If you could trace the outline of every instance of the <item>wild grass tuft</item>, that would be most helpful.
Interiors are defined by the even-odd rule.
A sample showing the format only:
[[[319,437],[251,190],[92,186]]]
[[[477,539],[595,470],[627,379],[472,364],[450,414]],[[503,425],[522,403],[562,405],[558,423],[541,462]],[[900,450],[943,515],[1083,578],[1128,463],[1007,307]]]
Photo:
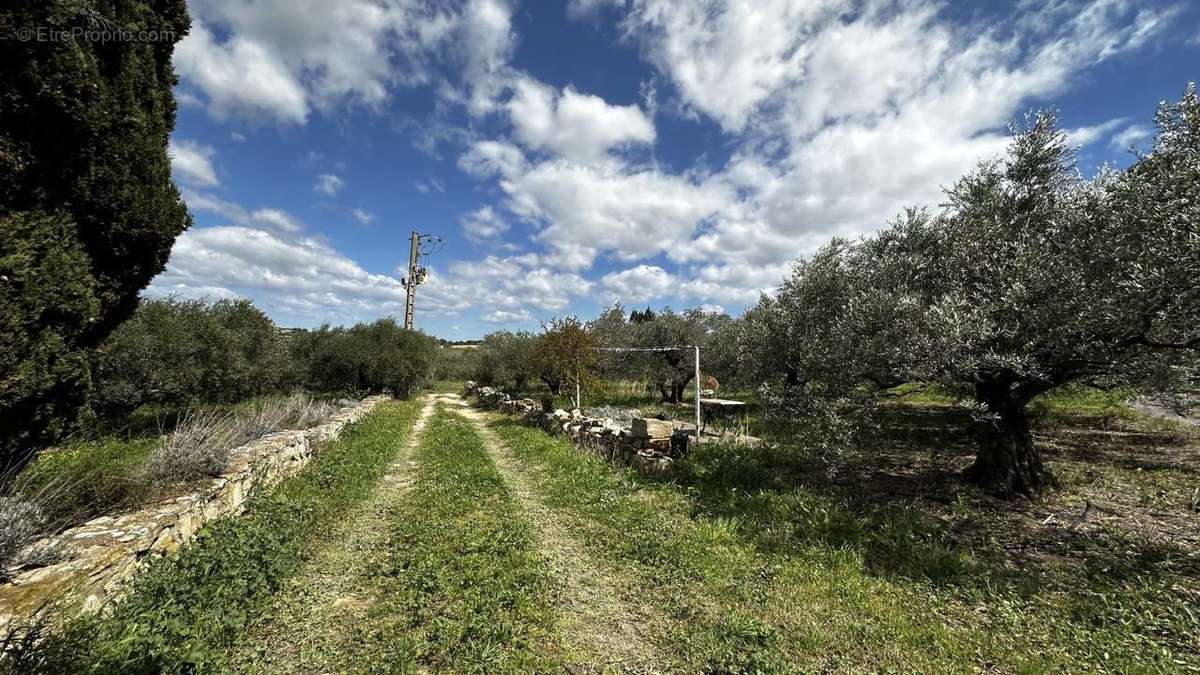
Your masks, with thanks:
[[[347,431],[300,472],[270,492],[254,495],[242,517],[218,521],[202,530],[197,541],[177,555],[156,560],[131,586],[129,594],[104,615],[76,619],[54,634],[12,645],[0,665],[0,672],[222,672],[228,659],[227,650],[251,623],[260,619],[283,580],[295,572],[308,554],[306,543],[321,527],[330,527],[344,511],[367,496],[416,420],[418,406],[415,402],[386,403]]]
[[[321,423],[337,410],[336,406],[326,401],[314,399],[306,394],[298,393],[287,397],[269,399],[249,406],[228,411],[208,410],[187,413],[171,433],[167,434],[162,444],[152,452],[144,467],[143,473],[148,482],[178,482],[206,476],[217,476],[226,468],[231,450],[264,435],[288,428],[303,429]]]

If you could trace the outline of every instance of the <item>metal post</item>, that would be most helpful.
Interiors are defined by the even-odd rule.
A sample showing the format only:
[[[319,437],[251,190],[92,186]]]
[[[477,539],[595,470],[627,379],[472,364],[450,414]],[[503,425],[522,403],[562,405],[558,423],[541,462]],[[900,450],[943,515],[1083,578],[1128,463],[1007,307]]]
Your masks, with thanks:
[[[414,323],[414,314],[416,287],[418,283],[417,278],[417,270],[419,258],[419,235],[418,231],[413,231],[410,240],[410,253],[407,277],[406,292],[406,303],[404,325],[405,330],[412,330]]]
[[[700,379],[701,375],[700,364],[700,348],[695,346],[695,406],[696,428],[696,438],[697,444],[700,440],[701,428],[701,409],[700,396],[701,386]]]

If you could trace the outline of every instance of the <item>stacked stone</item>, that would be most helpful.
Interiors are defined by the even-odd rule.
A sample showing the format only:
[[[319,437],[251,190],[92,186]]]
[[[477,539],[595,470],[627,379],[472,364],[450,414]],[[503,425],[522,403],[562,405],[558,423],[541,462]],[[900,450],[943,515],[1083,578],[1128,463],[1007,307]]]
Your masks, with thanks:
[[[631,466],[644,473],[662,473],[670,470],[674,459],[685,456],[689,439],[683,430],[677,430],[672,422],[650,418],[634,418],[628,428],[610,418],[593,418],[584,416],[579,410],[568,411],[559,409],[549,413],[543,412],[541,405],[532,399],[513,399],[493,388],[472,386],[467,389],[482,406],[497,409],[501,412],[519,417],[527,424],[538,427],[551,434],[567,437],[580,447],[621,465]]]
[[[165,501],[125,515],[100,517],[55,536],[32,544],[33,548],[56,551],[61,562],[33,569],[9,571],[14,575],[0,587],[0,633],[25,621],[36,620],[56,604],[66,613],[87,613],[99,609],[118,596],[123,585],[139,571],[151,557],[174,551],[191,540],[204,525],[219,518],[240,514],[253,491],[271,486],[294,474],[309,461],[317,445],[337,437],[345,426],[361,419],[386,397],[376,396],[338,411],[322,424],[306,430],[274,432],[231,451],[227,470],[201,491]]]

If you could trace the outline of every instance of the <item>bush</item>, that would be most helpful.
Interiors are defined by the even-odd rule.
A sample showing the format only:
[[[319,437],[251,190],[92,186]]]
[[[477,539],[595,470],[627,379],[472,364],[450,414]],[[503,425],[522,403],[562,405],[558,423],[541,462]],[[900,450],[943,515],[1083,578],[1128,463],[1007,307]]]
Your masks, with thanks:
[[[292,338],[292,357],[304,370],[304,384],[311,390],[336,393],[347,392],[372,394],[387,393],[403,397],[409,395],[428,380],[433,371],[437,352],[436,341],[421,333],[403,329],[392,319],[382,319],[370,324],[359,324],[349,328],[323,326],[318,330],[300,334]]]
[[[285,341],[272,321],[247,300],[208,302],[187,300],[167,299],[144,301],[130,321],[126,322],[99,348],[93,368],[94,393],[92,406],[103,421],[120,423],[139,407],[150,403],[177,408],[209,403],[228,403],[286,391],[295,384]]]
[[[473,378],[477,370],[480,359],[480,353],[478,349],[443,345],[438,348],[434,363],[432,378],[437,381],[450,382],[462,382]]]
[[[148,484],[167,484],[221,474],[227,466],[231,450],[270,433],[286,429],[304,429],[320,423],[336,412],[338,406],[300,393],[284,398],[272,399],[230,411],[211,410],[188,413],[176,427],[150,455],[140,472]]]
[[[470,377],[483,385],[510,388],[515,393],[523,392],[527,383],[538,372],[539,366],[534,354],[536,338],[528,332],[516,332],[500,331],[485,336],[479,347],[474,370]]]
[[[171,41],[24,41],[0,40],[0,184],[0,344],[0,463],[14,469],[26,463],[36,448],[61,437],[85,403],[88,389],[87,357],[91,349],[133,312],[139,292],[164,267],[173,241],[191,222],[171,177],[166,144],[175,119]],[[6,2],[0,20],[4,26],[43,26],[63,30],[95,28],[99,20],[183,37],[190,23],[184,0],[96,0],[89,2]]]

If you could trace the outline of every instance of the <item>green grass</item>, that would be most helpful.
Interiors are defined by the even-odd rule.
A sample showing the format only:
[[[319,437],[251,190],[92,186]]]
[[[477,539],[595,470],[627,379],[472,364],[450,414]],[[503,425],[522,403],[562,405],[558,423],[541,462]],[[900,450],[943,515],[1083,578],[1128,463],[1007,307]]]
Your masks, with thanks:
[[[670,620],[662,629],[686,672],[979,672],[1173,672],[1199,663],[1193,637],[1200,628],[1182,578],[1159,572],[1154,560],[1109,555],[1104,549],[1119,546],[1116,540],[1094,541],[1083,570],[1056,570],[1053,564],[1026,570],[1005,563],[1002,545],[994,541],[975,550],[958,546],[940,519],[924,512],[916,503],[850,496],[786,482],[788,459],[753,450],[713,446],[695,456],[671,481],[654,481],[620,471],[562,441],[512,422],[498,423],[496,429],[528,465],[549,505],[580,517],[580,534],[597,558],[636,577],[639,596],[655,601]]]
[[[553,583],[531,527],[483,447],[472,425],[462,417],[440,409],[430,422],[417,453],[419,469],[415,483],[395,519],[388,547],[391,556],[379,572],[381,592],[353,643],[361,646],[344,668],[360,672],[411,672],[415,669],[458,672],[562,672],[552,599]]]
[[[40,454],[18,477],[9,488],[14,494],[27,495],[43,506],[49,523],[57,530],[124,507],[141,504],[153,490],[139,475],[138,470],[159,441],[156,437],[130,440],[111,439],[70,445]]]
[[[307,557],[307,541],[323,528],[336,527],[339,516],[368,495],[416,420],[417,402],[383,403],[371,415],[346,430],[341,438],[321,449],[309,466],[271,491],[253,497],[244,516],[216,522],[202,530],[197,541],[178,554],[156,560],[133,584],[128,595],[107,616],[72,620],[60,632],[10,653],[2,669],[15,672],[147,673],[152,672],[221,672],[227,656],[226,651],[240,633],[270,607],[271,596]]]

